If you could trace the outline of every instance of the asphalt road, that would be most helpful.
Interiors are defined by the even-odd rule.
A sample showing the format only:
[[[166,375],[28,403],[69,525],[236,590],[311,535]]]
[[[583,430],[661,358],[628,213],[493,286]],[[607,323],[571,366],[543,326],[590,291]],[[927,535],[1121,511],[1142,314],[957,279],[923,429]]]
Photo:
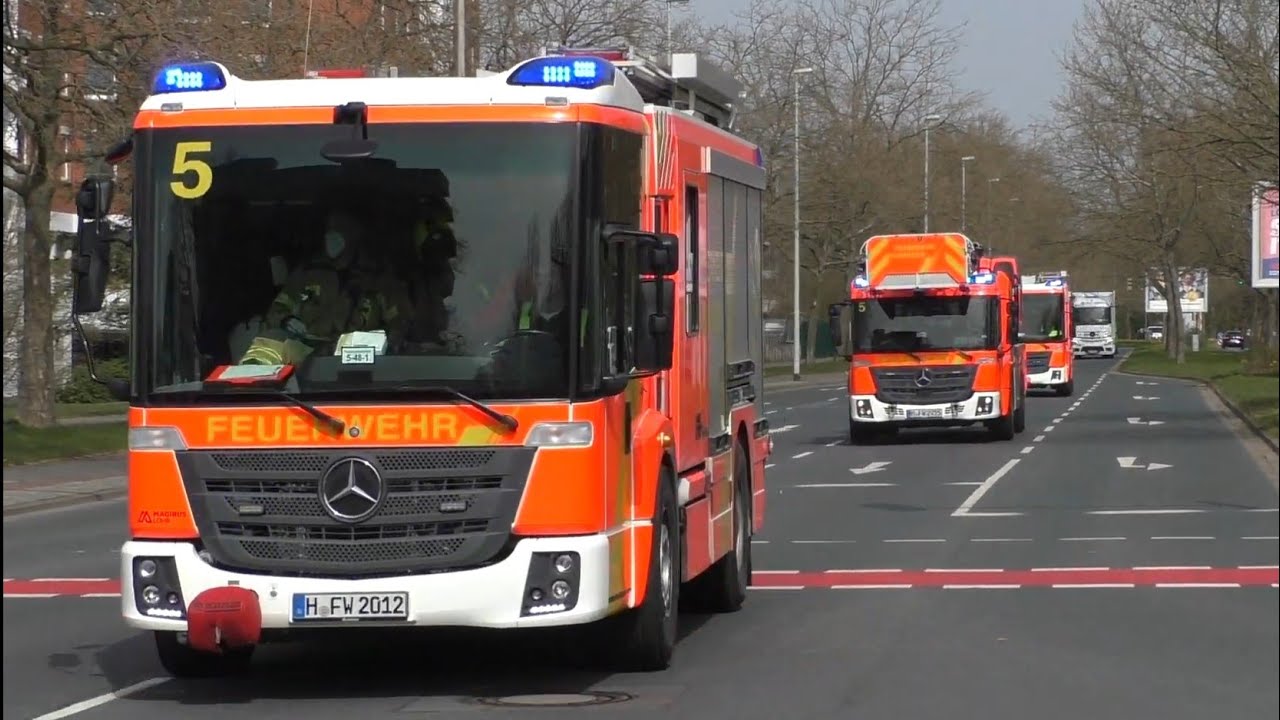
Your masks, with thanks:
[[[845,398],[839,386],[772,392],[769,409],[776,435],[767,530],[753,545],[757,584],[744,610],[731,616],[690,617],[672,669],[652,675],[598,675],[577,669],[571,635],[500,637],[475,633],[433,633],[268,646],[257,656],[253,676],[237,681],[166,682],[147,637],[126,630],[118,617],[118,598],[82,595],[113,592],[125,517],[122,502],[112,502],[18,517],[4,522],[4,716],[19,718],[336,718],[428,717],[439,720],[578,716],[827,720],[1133,718],[1265,718],[1280,714],[1280,614],[1277,494],[1273,479],[1194,385],[1106,373],[1112,362],[1081,362],[1075,398],[1031,397],[1027,432],[1012,442],[989,442],[980,431],[907,433],[888,445],[848,447]],[[501,709],[478,703],[474,698],[590,691],[627,693],[631,699],[592,708]]]

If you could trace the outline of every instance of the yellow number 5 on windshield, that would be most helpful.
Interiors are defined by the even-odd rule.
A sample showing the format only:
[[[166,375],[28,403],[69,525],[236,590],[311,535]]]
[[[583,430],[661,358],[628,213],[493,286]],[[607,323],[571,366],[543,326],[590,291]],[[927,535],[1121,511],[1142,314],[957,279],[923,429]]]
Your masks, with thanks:
[[[179,177],[170,183],[171,190],[177,196],[184,199],[196,199],[205,195],[211,187],[213,180],[213,172],[209,163],[204,160],[188,157],[194,153],[209,153],[213,145],[208,141],[177,142],[174,155],[173,170],[174,177]],[[195,173],[195,182],[193,186],[186,185],[181,177],[188,173]]]

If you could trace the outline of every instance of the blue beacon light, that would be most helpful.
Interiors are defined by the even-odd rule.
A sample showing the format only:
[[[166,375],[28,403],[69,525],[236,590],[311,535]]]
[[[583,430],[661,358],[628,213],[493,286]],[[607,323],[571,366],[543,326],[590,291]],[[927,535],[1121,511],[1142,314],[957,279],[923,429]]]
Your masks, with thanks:
[[[585,89],[592,89],[614,83],[615,66],[610,62],[601,58],[590,56],[559,56],[539,58],[529,61],[512,73],[507,82],[512,85],[558,87]]]
[[[226,88],[227,81],[222,69],[215,63],[184,63],[164,67],[156,76],[153,87],[155,93],[159,94],[185,92],[212,91]]]

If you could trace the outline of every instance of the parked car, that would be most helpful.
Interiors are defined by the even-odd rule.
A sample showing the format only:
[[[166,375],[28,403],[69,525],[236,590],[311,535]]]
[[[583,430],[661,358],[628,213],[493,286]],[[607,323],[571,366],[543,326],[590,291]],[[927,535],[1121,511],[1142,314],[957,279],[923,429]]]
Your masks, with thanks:
[[[1221,348],[1226,349],[1231,348],[1240,349],[1244,349],[1246,345],[1246,337],[1244,332],[1237,330],[1231,330],[1223,333],[1219,344]]]

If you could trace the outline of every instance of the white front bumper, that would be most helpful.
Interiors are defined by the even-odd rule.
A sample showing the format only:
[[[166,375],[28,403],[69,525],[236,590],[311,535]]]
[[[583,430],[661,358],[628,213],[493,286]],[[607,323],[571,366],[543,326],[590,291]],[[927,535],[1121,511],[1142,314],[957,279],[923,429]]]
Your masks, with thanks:
[[[922,421],[944,423],[948,421],[965,422],[995,419],[999,417],[1002,395],[998,392],[979,392],[962,402],[924,405],[900,405],[892,406],[879,400],[873,395],[850,395],[850,417],[854,422],[873,423],[898,423]]]
[[[322,627],[367,627],[372,625],[451,626],[499,628],[568,625],[594,621],[606,616],[609,606],[609,540],[603,535],[521,539],[506,560],[483,568],[433,574],[367,579],[331,579],[245,574],[218,569],[204,562],[189,542],[129,541],[122,547],[122,608],[126,625],[140,629],[186,631],[187,620],[156,617],[140,613],[134,592],[133,561],[136,557],[173,558],[185,605],[200,593],[214,587],[232,584],[256,591],[262,611],[263,629]],[[392,622],[326,623],[291,623],[291,611],[294,593],[342,593],[347,592],[408,592],[408,620]],[[522,617],[521,612],[533,552],[575,552],[579,554],[579,585],[576,606],[566,611]]]
[[[1073,340],[1073,355],[1078,356],[1101,355],[1114,355],[1116,351],[1114,340],[1110,339],[1094,339],[1082,340],[1077,338]]]
[[[1028,375],[1028,381],[1031,386],[1050,386],[1064,384],[1067,382],[1067,373],[1065,368],[1051,368],[1043,372]]]

